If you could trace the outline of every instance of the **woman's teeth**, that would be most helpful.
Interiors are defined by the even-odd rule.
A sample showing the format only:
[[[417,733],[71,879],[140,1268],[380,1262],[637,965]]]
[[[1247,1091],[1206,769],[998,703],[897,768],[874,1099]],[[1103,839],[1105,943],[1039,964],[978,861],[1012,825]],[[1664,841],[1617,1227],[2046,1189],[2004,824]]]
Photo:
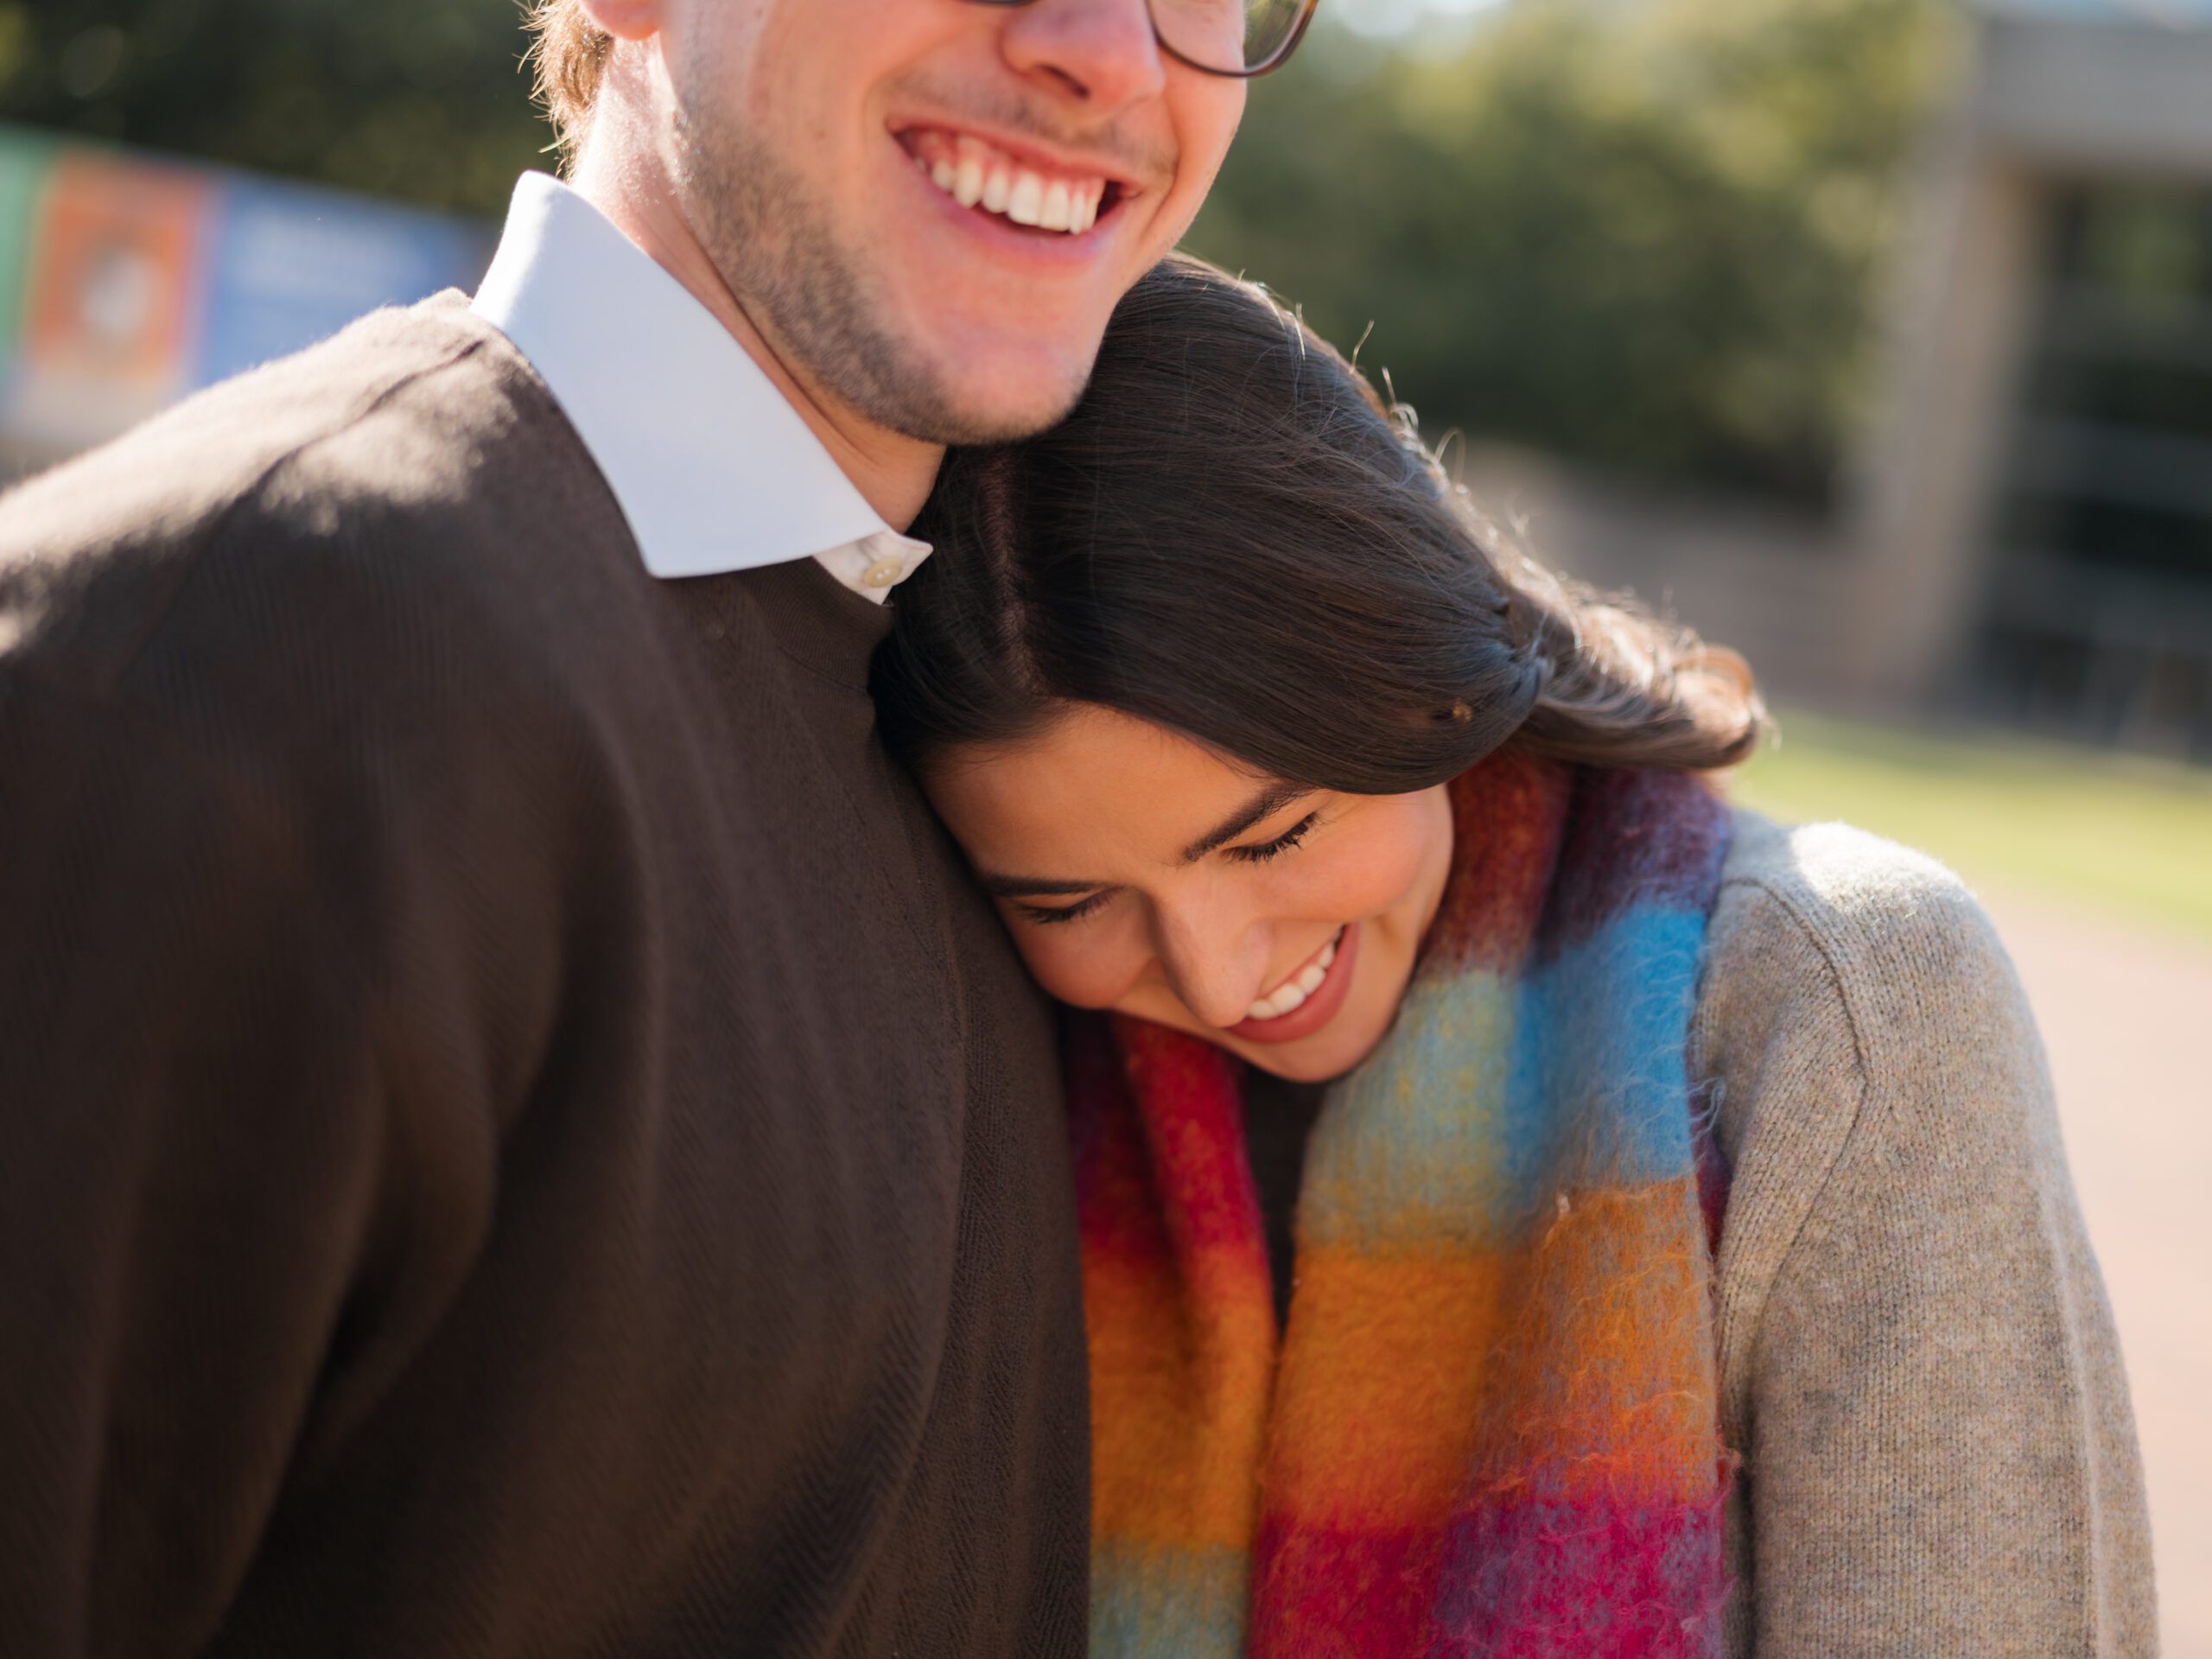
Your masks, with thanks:
[[[1281,1017],[1300,1007],[1320,987],[1335,957],[1344,932],[1341,928],[1313,960],[1294,978],[1250,1005],[1247,1017],[1260,1021]]]
[[[910,148],[918,168],[941,189],[964,207],[978,207],[1025,226],[1076,234],[1087,231],[1096,223],[1106,188],[1105,179],[1052,178],[1016,163],[980,140],[930,133],[919,135]]]

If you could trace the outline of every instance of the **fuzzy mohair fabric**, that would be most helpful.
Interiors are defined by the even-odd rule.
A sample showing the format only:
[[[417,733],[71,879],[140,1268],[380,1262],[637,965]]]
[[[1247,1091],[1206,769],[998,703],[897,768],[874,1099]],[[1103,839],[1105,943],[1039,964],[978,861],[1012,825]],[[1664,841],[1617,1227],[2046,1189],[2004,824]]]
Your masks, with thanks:
[[[1077,1018],[1069,1046],[1094,1429],[1091,1652],[1102,1657],[1237,1656],[1718,1656],[1727,1591],[1721,1517],[1733,1458],[1719,1436],[1712,1283],[1722,1184],[1684,1060],[1701,950],[1732,828],[1726,805],[1696,776],[1571,766],[1502,752],[1454,781],[1455,859],[1442,903],[1396,1022],[1376,1051],[1331,1090],[1310,1144],[1297,1211],[1294,1292],[1279,1338],[1243,1130],[1239,1063],[1199,1039],[1133,1020]]]

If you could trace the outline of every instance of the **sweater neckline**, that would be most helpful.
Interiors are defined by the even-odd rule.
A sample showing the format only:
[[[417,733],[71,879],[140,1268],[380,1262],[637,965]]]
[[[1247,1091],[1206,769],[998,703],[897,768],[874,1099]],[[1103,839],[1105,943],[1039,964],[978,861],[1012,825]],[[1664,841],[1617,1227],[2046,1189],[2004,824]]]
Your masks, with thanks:
[[[871,653],[888,632],[892,620],[887,605],[879,605],[842,586],[816,561],[809,557],[735,574],[729,579],[738,582],[760,607],[780,650],[811,671],[853,690],[866,691]]]

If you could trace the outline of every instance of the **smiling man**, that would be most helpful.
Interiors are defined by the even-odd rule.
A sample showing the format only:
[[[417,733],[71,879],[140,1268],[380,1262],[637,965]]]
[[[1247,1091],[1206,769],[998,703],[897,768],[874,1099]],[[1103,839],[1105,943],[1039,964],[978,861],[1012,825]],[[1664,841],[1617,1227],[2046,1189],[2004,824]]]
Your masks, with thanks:
[[[875,742],[864,672],[891,591],[931,550],[904,535],[948,442],[1014,436],[1052,423],[1078,396],[1115,302],[1183,232],[1223,158],[1251,73],[1288,51],[1311,1],[1189,5],[1131,0],[550,0],[539,14],[542,80],[573,151],[568,182],[527,175],[481,290],[372,317],[313,351],[229,384],[0,500],[0,1650],[28,1659],[79,1654],[1055,1656],[1084,1649],[1088,1498],[1084,1338],[1069,1179],[1047,1014],[938,826]]]

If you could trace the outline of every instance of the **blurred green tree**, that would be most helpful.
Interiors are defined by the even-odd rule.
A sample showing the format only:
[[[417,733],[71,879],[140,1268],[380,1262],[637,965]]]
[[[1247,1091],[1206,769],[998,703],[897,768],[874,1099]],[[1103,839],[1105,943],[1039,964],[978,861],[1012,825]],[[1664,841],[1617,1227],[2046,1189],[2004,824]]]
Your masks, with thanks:
[[[1267,281],[1341,346],[1365,338],[1362,363],[1383,369],[1432,436],[1449,428],[1553,450],[1630,473],[1815,502],[1825,499],[1862,397],[1875,296],[1902,202],[1904,175],[1948,41],[1939,0],[1513,0],[1452,46],[1378,48],[1332,30],[1255,93],[1236,148],[1189,242],[1198,251]]]
[[[1206,255],[1266,279],[1340,344],[1373,331],[1361,354],[1426,415],[1425,426],[1521,442],[1643,475],[1815,500],[1823,497],[1857,411],[1872,303],[1909,149],[1941,55],[1942,0],[1510,0],[1444,48],[1428,35],[1382,46],[1328,24],[1287,70],[1255,85],[1244,130],[1190,243]],[[0,118],[308,178],[443,207],[498,213],[518,169],[549,162],[523,75],[518,0],[0,0]]]
[[[533,111],[519,63],[525,45],[517,0],[0,0],[0,118],[323,181],[436,207],[490,213],[502,211],[517,171],[548,162],[540,154],[550,134]]]

